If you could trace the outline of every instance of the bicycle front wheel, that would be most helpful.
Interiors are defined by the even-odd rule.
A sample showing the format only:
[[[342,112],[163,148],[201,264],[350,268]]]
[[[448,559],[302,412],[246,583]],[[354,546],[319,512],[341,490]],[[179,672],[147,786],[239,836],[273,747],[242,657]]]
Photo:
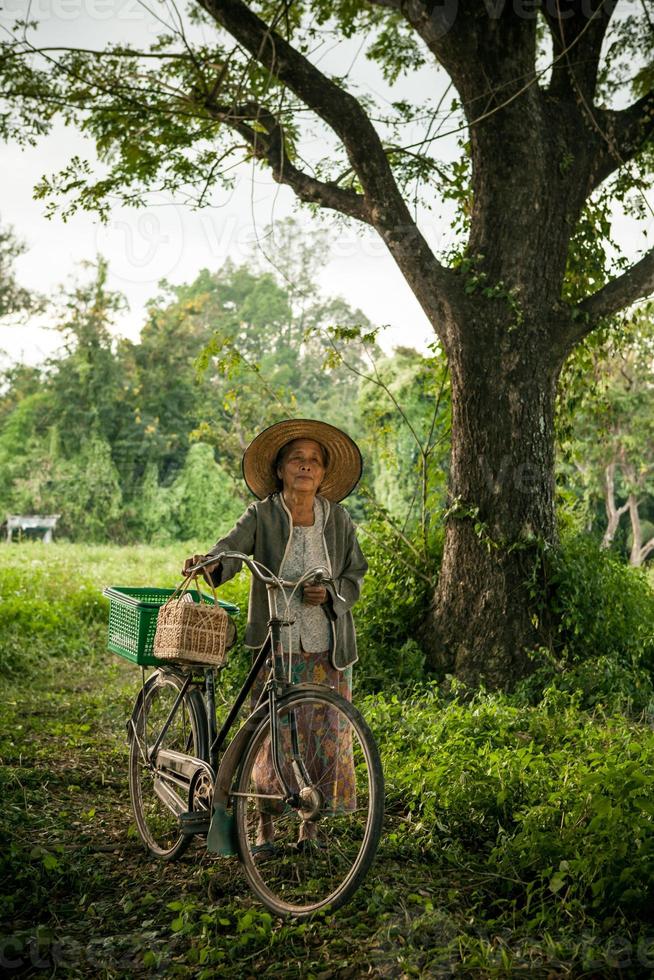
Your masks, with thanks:
[[[328,687],[322,692],[297,689],[277,704],[282,774],[289,786],[299,799],[294,806],[284,803],[284,792],[273,769],[269,718],[262,723],[247,747],[233,796],[239,854],[250,885],[260,900],[276,914],[301,918],[328,906],[333,910],[348,900],[360,884],[372,862],[381,833],[384,809],[384,792],[382,768],[374,738],[360,712]]]
[[[175,780],[163,771],[151,757],[152,749],[167,723],[160,751],[172,751],[200,759],[207,758],[207,726],[203,699],[198,689],[188,688],[173,714],[172,713],[184,682],[183,676],[169,670],[159,670],[148,680],[131,723],[129,765],[129,783],[133,812],[140,837],[151,854],[162,860],[176,860],[186,849],[192,838],[181,833],[178,815],[189,809],[188,792],[181,779]]]

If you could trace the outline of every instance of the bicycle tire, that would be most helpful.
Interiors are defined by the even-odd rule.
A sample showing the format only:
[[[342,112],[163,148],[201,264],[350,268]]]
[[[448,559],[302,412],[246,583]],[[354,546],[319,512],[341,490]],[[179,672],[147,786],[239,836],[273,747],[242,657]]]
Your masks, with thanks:
[[[304,820],[298,811],[279,801],[264,802],[263,790],[280,789],[276,776],[270,777],[270,721],[267,717],[254,733],[246,748],[233,793],[235,822],[239,855],[250,886],[263,905],[281,917],[305,918],[322,908],[333,910],[343,905],[359,887],[373,860],[381,834],[384,811],[384,780],[378,750],[370,729],[357,708],[327,687],[323,691],[295,689],[276,705],[282,738],[283,771],[292,789],[300,789],[289,764],[290,727],[292,715],[296,718],[300,753],[316,788],[323,794],[319,818]],[[268,815],[274,827],[274,839],[266,847],[257,846],[256,833],[263,809],[270,807],[280,812]],[[314,823],[313,840],[302,844],[292,838],[308,831],[308,823]],[[262,789],[261,771],[268,772]]]
[[[129,784],[133,812],[139,835],[147,850],[154,856],[163,861],[173,861],[180,857],[191,842],[193,837],[182,833],[176,815],[164,804],[155,791],[155,774],[153,766],[147,761],[147,745],[152,746],[185,681],[183,675],[169,670],[159,670],[150,677],[136,704],[130,725]],[[206,714],[203,698],[197,689],[189,688],[184,696],[173,721],[164,738],[161,748],[177,750],[206,761],[208,753],[208,740]],[[187,810],[187,801],[183,800],[183,809]]]

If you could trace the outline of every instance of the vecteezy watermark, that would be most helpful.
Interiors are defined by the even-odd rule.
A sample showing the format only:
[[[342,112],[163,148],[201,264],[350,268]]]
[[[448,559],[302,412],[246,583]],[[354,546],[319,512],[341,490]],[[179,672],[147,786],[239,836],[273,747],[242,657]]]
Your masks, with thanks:
[[[543,6],[551,17],[561,21],[580,15],[588,19],[595,18],[601,15],[608,16],[612,6],[606,3],[597,10],[597,0],[579,0],[573,5],[562,5],[560,0],[531,0],[478,0],[478,6],[483,9],[490,20],[497,20],[511,12],[520,19],[535,20]],[[436,0],[427,17],[425,0],[409,0],[404,11],[409,20],[420,25],[421,34],[429,41],[434,41],[448,33],[454,25],[459,15],[460,0]]]
[[[0,973],[5,976],[42,971],[49,976],[56,971],[64,975],[78,969],[98,975],[104,975],[106,971],[125,976],[133,975],[137,968],[143,966],[146,956],[148,963],[148,974],[153,975],[166,973],[171,959],[170,943],[154,933],[147,931],[124,936],[97,938],[85,944],[70,936],[43,936],[22,934],[0,938]]]
[[[29,7],[30,19],[37,20],[41,23],[57,20],[67,22],[83,19],[88,19],[96,21],[129,22],[143,21],[152,16],[140,0],[31,0]],[[5,0],[2,4],[2,14],[4,18],[8,16],[24,17],[28,5],[26,0]]]
[[[534,462],[528,459],[518,463],[509,455],[503,456],[497,468],[482,454],[479,458],[479,468],[489,490],[496,493],[512,485],[518,492],[531,493],[544,481],[543,469]]]
[[[96,228],[95,245],[96,251],[108,257],[113,275],[126,282],[139,283],[156,282],[172,273],[183,255],[184,231],[181,209],[172,204],[155,202],[142,209],[123,208],[105,224],[99,222]]]

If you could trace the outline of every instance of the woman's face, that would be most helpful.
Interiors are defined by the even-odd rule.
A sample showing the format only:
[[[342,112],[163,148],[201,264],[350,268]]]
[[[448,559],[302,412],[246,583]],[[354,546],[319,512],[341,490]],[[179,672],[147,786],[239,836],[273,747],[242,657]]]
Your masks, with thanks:
[[[324,477],[325,471],[322,448],[316,441],[309,439],[298,439],[291,442],[286,448],[282,461],[278,467],[277,474],[282,481],[284,491],[316,494]]]

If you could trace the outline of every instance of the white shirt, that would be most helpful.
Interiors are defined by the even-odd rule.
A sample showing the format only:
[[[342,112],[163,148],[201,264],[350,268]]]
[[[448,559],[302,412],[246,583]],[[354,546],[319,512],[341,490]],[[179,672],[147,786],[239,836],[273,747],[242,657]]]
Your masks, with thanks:
[[[327,651],[330,647],[331,635],[331,626],[323,607],[306,604],[302,600],[302,587],[299,587],[290,601],[288,614],[283,605],[279,612],[282,617],[296,620],[292,626],[282,628],[282,637],[284,652],[288,653],[290,647],[295,654],[299,651],[301,643],[303,650],[311,653]],[[324,543],[323,530],[325,517],[323,503],[317,496],[314,501],[314,523],[310,526],[293,527],[292,534],[279,575],[287,580],[296,581],[307,571],[318,566],[325,568],[329,566]],[[291,590],[287,590],[288,596]]]

